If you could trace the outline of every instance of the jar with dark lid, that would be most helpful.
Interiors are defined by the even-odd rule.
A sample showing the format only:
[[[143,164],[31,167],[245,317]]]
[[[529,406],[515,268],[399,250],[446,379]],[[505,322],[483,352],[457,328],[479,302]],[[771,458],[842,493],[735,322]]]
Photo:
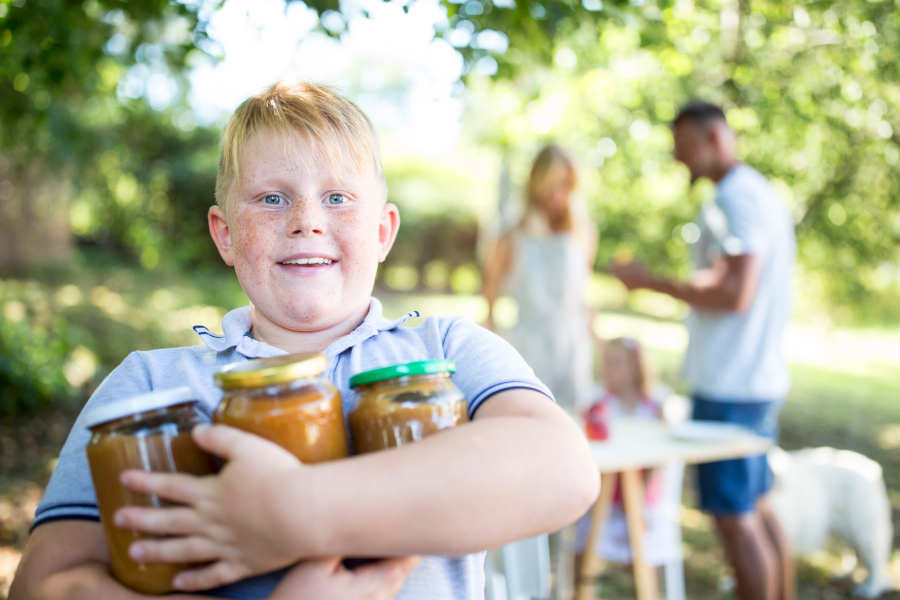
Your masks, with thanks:
[[[253,433],[281,445],[305,463],[314,463],[346,457],[349,453],[340,393],[322,374],[327,366],[327,358],[321,353],[303,353],[247,361],[226,366],[215,374],[215,381],[223,391],[223,397],[214,414],[214,421]]]
[[[213,474],[218,470],[220,460],[198,448],[191,436],[191,429],[196,425],[210,422],[209,417],[187,387],[182,387],[134,396],[91,409],[85,415],[85,425],[93,432],[86,451],[108,548],[112,573],[119,581],[138,592],[156,594],[173,591],[172,580],[177,572],[196,566],[188,563],[137,563],[128,556],[128,547],[136,540],[154,536],[114,526],[112,519],[115,511],[124,506],[165,506],[170,504],[157,496],[134,492],[124,487],[119,480],[121,472],[127,469],[199,475]]]
[[[359,394],[359,404],[348,418],[355,453],[364,453],[399,446],[420,440],[431,434],[468,421],[466,400],[451,380],[449,375],[455,371],[454,362],[446,360],[427,360],[395,365],[363,372],[352,376],[349,383]]]

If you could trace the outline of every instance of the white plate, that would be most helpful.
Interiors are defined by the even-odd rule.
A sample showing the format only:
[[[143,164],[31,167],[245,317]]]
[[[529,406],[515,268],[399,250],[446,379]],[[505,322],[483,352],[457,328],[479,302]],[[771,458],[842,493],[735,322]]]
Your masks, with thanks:
[[[670,432],[673,437],[684,440],[693,441],[717,441],[737,437],[735,436],[745,435],[750,432],[740,427],[731,424],[705,421],[691,421],[689,420],[673,426],[670,428]]]

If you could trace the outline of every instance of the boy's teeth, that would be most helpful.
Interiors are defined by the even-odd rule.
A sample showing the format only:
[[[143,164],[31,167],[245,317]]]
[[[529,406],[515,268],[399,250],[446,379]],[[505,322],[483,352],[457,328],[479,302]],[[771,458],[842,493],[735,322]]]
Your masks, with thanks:
[[[329,259],[318,257],[312,258],[301,258],[283,261],[283,264],[303,265],[322,264],[330,264],[333,262]]]

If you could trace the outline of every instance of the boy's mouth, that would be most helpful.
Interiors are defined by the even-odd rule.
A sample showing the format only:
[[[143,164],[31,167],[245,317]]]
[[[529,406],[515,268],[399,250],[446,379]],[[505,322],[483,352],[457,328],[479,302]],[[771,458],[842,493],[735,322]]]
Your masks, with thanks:
[[[305,258],[295,258],[282,261],[278,264],[287,265],[299,265],[303,266],[312,265],[328,265],[333,264],[334,260],[323,257],[309,257]]]

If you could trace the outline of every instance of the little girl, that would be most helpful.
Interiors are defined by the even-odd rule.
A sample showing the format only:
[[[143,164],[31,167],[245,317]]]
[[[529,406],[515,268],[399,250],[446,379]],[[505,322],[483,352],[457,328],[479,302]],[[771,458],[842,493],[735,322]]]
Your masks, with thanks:
[[[595,402],[605,404],[605,412],[614,427],[616,418],[625,417],[653,420],[661,420],[663,395],[650,393],[648,370],[639,343],[633,338],[616,338],[605,343],[602,358],[602,375],[605,386],[598,391]],[[674,519],[678,519],[677,505],[674,510],[661,502],[663,469],[651,469],[644,472],[645,491],[644,508],[645,534],[644,546],[649,565],[661,565],[680,558],[680,537],[677,526],[672,525]],[[616,477],[616,487],[607,522],[603,526],[594,551],[607,560],[620,563],[631,563],[631,553],[620,485]],[[580,556],[584,552],[590,528],[590,512],[577,523],[576,551]],[[680,477],[682,465],[673,465]]]

